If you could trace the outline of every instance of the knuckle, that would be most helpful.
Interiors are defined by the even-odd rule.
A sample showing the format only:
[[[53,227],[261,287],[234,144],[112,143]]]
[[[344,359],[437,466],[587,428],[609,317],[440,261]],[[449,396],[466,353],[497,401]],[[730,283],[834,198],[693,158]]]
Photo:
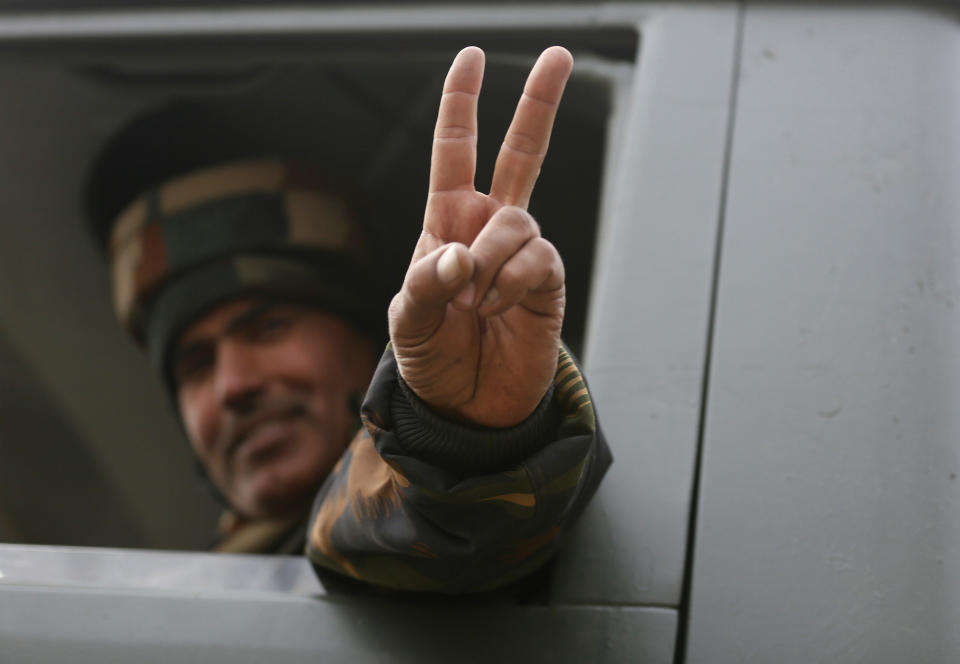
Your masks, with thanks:
[[[528,212],[521,207],[511,205],[500,208],[495,215],[495,219],[490,220],[503,227],[522,235],[526,237],[539,237],[540,232],[538,224]]]
[[[565,272],[562,259],[554,246],[548,241],[542,238],[538,238],[530,243],[530,251],[531,261],[538,266],[537,272],[538,272],[537,282],[552,282],[558,280],[563,281],[565,278]]]
[[[558,100],[536,93],[531,89],[525,89],[522,95],[522,99],[527,102],[540,107],[547,111],[553,110],[558,104]]]
[[[530,249],[535,255],[540,262],[547,262],[560,261],[560,256],[553,244],[549,241],[541,237],[537,237],[529,243]]]
[[[541,146],[543,142],[531,135],[515,130],[511,130],[506,134],[503,145],[510,150],[524,155],[528,155],[538,159],[542,158],[545,154]]]
[[[477,137],[476,131],[471,127],[454,124],[436,126],[435,135],[435,139],[440,140],[471,141],[475,141]]]
[[[523,269],[514,263],[508,263],[501,268],[498,273],[495,282],[498,289],[502,291],[506,291],[515,288],[518,283],[523,280]]]

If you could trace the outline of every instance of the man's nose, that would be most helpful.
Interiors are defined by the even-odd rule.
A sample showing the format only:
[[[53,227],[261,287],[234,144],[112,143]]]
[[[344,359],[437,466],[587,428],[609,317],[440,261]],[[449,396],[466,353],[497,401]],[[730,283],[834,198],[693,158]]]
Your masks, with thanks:
[[[230,340],[223,340],[218,348],[217,352],[214,382],[215,393],[220,404],[232,410],[244,411],[253,407],[257,399],[266,386],[266,377],[263,364],[255,350],[243,344]]]

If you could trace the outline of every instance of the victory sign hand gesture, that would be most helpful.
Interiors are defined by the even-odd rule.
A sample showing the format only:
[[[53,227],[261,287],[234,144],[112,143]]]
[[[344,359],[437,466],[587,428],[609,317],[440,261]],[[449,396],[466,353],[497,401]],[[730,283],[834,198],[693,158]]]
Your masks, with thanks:
[[[539,226],[526,209],[548,146],[556,111],[574,60],[561,46],[544,50],[531,71],[496,162],[489,195],[475,190],[474,181],[477,152],[477,103],[483,75],[484,53],[476,47],[467,47],[456,56],[445,80],[434,137],[428,195],[422,231],[400,292],[393,298],[389,311],[390,334],[401,377],[420,398],[441,415],[470,424],[498,428],[517,425],[532,413],[549,387],[556,369],[565,301],[564,267],[556,248],[540,236]]]

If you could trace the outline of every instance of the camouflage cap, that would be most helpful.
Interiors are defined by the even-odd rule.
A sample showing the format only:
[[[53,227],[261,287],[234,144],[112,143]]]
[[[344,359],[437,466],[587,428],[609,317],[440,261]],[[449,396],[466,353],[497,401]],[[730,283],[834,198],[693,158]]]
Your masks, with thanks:
[[[218,304],[245,295],[269,296],[314,304],[343,316],[362,329],[378,333],[383,327],[385,300],[373,277],[363,235],[342,197],[321,188],[308,169],[281,160],[261,159],[225,164],[181,176],[151,189],[129,204],[115,221],[108,246],[115,311],[129,332],[146,348],[156,368],[169,380],[168,356],[179,335],[192,322]]]

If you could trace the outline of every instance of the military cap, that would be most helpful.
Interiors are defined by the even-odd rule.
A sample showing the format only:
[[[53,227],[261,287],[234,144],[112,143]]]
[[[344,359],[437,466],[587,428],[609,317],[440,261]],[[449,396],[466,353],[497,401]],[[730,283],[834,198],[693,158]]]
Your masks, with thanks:
[[[374,280],[362,230],[341,196],[324,188],[318,178],[304,166],[277,159],[255,159],[221,164],[176,177],[145,191],[119,213],[109,235],[108,250],[115,312],[130,334],[147,348],[152,363],[169,383],[169,356],[177,339],[187,326],[217,305],[244,295],[266,296],[312,304],[342,316],[360,328],[374,333],[382,329],[386,303]]]

